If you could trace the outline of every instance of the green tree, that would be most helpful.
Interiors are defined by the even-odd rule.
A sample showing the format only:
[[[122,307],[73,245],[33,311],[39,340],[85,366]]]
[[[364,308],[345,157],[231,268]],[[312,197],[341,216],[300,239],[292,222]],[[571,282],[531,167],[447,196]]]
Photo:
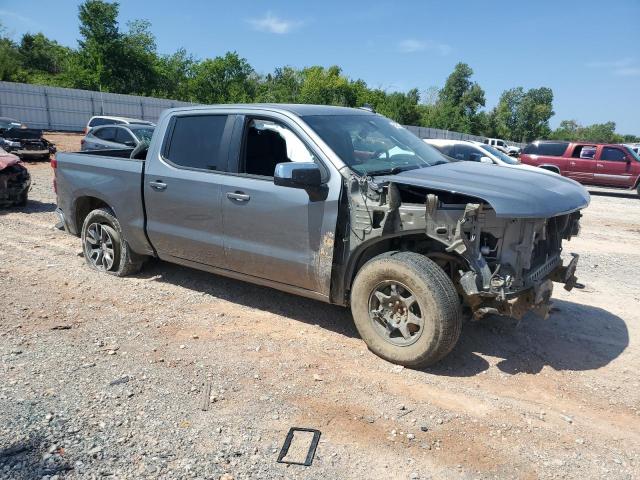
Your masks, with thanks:
[[[551,133],[550,137],[553,139],[571,141],[583,141],[603,143],[621,143],[625,141],[631,142],[634,140],[626,140],[625,137],[615,132],[616,126],[615,122],[608,122],[583,126],[574,120],[565,120],[560,123],[558,128]],[[632,138],[635,136],[627,136],[627,138]]]
[[[207,59],[194,66],[194,75],[192,84],[195,100],[204,103],[242,103],[251,102],[255,98],[257,83],[257,78],[253,69],[245,59],[240,57],[236,52],[227,52],[223,58],[219,56],[212,59]]]
[[[258,87],[257,101],[269,103],[298,103],[303,80],[302,72],[289,66],[276,68],[272,74],[268,74],[263,78]]]
[[[299,95],[299,101],[303,103],[348,106],[355,106],[356,98],[356,93],[349,80],[342,73],[340,67],[334,66],[327,68],[319,66],[313,66],[302,69],[302,82]]]
[[[21,56],[23,67],[28,70],[35,72],[42,72],[54,75],[60,74],[68,68],[68,63],[72,50],[59,44],[55,41],[48,39],[44,34],[40,33],[35,34],[25,33],[22,38],[18,50],[19,55]]]
[[[473,72],[470,66],[464,63],[458,63],[447,79],[444,87],[440,90],[437,102],[424,120],[430,122],[428,126],[467,133],[475,134],[480,132],[482,126],[478,114],[479,109],[485,106],[485,97],[484,90],[476,83],[471,80]]]

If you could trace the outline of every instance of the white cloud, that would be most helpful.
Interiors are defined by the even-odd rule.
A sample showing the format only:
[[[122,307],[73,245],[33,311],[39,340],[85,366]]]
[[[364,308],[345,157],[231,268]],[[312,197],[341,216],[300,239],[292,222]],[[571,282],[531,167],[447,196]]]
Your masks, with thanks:
[[[425,41],[414,39],[406,39],[399,42],[397,45],[398,50],[403,53],[412,53],[424,51],[436,51],[439,55],[444,56],[448,55],[451,51],[452,47],[446,44],[430,41]]]
[[[4,10],[0,10],[0,20],[3,20],[3,26],[8,29],[10,22],[4,19],[12,19],[31,26],[36,25],[35,21],[29,18],[19,14],[10,11]]]
[[[614,60],[604,61],[595,61],[587,62],[586,66],[590,68],[624,68],[628,67],[636,61],[632,58],[628,57]]]
[[[615,75],[622,76],[640,76],[640,67],[635,66],[637,67],[629,67],[621,68],[617,69],[614,71]]]
[[[610,70],[615,76],[640,76],[640,66],[634,58],[628,57],[607,61],[592,61],[585,64],[589,68],[603,69]]]
[[[302,21],[288,20],[278,17],[270,12],[267,12],[262,18],[249,19],[248,21],[256,30],[276,34],[284,34],[288,33],[293,29],[302,25]]]

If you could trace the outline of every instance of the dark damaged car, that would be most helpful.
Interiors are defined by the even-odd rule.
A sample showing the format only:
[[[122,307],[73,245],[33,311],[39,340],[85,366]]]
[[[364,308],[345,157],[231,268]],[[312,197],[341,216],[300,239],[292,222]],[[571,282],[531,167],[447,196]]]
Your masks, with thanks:
[[[539,172],[470,162],[452,162],[397,124],[380,115],[357,109],[303,105],[231,105],[173,109],[164,113],[148,148],[60,154],[55,164],[59,216],[68,231],[81,237],[86,261],[93,269],[119,276],[137,272],[146,258],[152,257],[264,285],[351,308],[357,329],[371,350],[391,362],[414,367],[431,364],[447,354],[459,338],[464,310],[477,319],[491,313],[521,317],[529,310],[547,316],[554,281],[570,290],[576,283],[577,255],[563,265],[563,243],[578,234],[581,211],[590,201],[584,188],[572,180]]]
[[[23,160],[36,160],[49,159],[50,155],[56,152],[55,145],[43,137],[43,130],[37,129],[27,128],[15,120],[4,117],[0,117],[0,147],[6,151],[16,155]]]
[[[27,202],[29,189],[31,184],[31,179],[28,171],[17,156],[6,152],[0,147],[0,208],[5,208],[13,206],[24,206]]]

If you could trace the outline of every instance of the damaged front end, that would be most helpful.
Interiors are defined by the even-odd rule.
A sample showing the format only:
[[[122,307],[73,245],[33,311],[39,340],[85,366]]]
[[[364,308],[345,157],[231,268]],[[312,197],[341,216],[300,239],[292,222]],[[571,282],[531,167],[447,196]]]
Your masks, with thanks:
[[[4,208],[14,206],[20,206],[26,204],[31,181],[30,175],[28,171],[15,155],[8,154],[0,147],[0,208]]]
[[[348,244],[352,251],[364,242],[370,243],[375,238],[388,238],[393,249],[405,249],[424,254],[440,265],[453,281],[465,305],[469,307],[475,320],[489,314],[500,314],[520,319],[528,310],[547,318],[554,282],[562,283],[568,291],[575,287],[578,256],[574,254],[568,264],[564,265],[561,257],[563,240],[568,240],[579,233],[580,207],[548,218],[522,217],[510,217],[497,213],[488,201],[460,193],[377,179],[364,180],[353,177],[348,188],[351,230]]]

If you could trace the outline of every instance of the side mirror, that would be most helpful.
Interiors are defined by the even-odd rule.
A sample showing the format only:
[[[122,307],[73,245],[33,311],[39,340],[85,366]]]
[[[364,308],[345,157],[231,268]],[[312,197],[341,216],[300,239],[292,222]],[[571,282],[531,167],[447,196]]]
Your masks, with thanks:
[[[480,162],[483,163],[493,164],[494,163],[490,158],[486,156],[482,156],[480,159]]]
[[[135,147],[136,146],[136,142],[132,140],[129,140],[124,142],[124,145],[131,147]]]
[[[315,162],[287,162],[277,164],[275,168],[274,177],[274,184],[280,186],[295,188],[305,189],[309,188],[320,187],[322,183],[322,177],[320,168]]]

